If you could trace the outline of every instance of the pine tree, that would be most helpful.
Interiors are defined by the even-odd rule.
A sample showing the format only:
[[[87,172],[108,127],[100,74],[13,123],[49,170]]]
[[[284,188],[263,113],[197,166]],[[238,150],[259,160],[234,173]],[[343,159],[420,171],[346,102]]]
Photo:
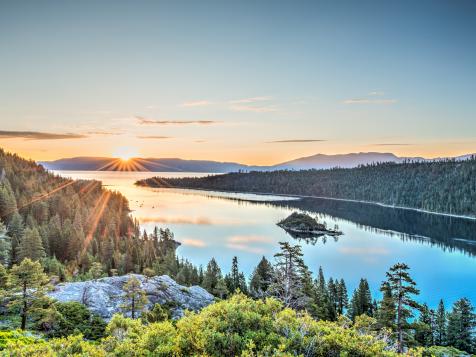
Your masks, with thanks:
[[[253,272],[250,281],[250,291],[253,296],[259,298],[263,298],[267,293],[269,288],[272,283],[274,274],[273,268],[270,262],[263,256],[261,260]]]
[[[44,297],[46,284],[48,279],[39,262],[30,260],[29,258],[25,258],[19,265],[15,265],[11,268],[9,283],[10,289],[8,290],[11,301],[9,305],[12,308],[20,308],[21,325],[21,329],[25,330],[28,317],[32,305],[38,300]]]
[[[11,254],[12,262],[14,263],[18,262],[16,255],[17,250],[19,245],[23,238],[24,234],[24,225],[22,216],[16,211],[12,216],[10,221],[8,225],[7,235],[11,238]]]
[[[123,286],[124,296],[124,302],[121,306],[125,312],[130,312],[133,320],[136,316],[136,312],[142,312],[148,302],[148,300],[144,290],[141,287],[141,283],[135,276],[131,276],[128,280]]]
[[[362,278],[359,283],[359,285],[353,294],[350,304],[349,313],[349,317],[353,320],[358,316],[365,314],[369,316],[373,316],[372,305],[372,298],[368,282],[366,279]]]
[[[378,322],[379,328],[386,328],[392,330],[395,328],[396,312],[395,302],[392,295],[392,291],[388,282],[383,282],[380,289],[383,295],[383,297],[378,307],[378,312],[376,316]]]
[[[474,308],[469,300],[465,298],[462,298],[454,303],[452,310],[448,315],[448,322],[447,339],[448,345],[467,352],[470,353],[475,353],[476,351],[475,345],[474,330],[476,326],[476,317],[474,313]]]
[[[17,259],[20,263],[24,258],[29,258],[34,261],[39,260],[45,256],[45,252],[43,247],[41,238],[37,229],[35,228],[27,228],[25,231],[24,237],[21,242],[17,249]]]
[[[344,313],[344,308],[345,310],[348,306],[348,294],[345,282],[342,278],[336,285],[337,291],[337,311],[338,315],[343,315]]]
[[[4,177],[0,182],[0,218],[8,223],[13,215],[17,209],[17,204],[15,196],[8,179]]]
[[[332,278],[329,278],[328,284],[327,285],[327,289],[328,291],[330,308],[329,309],[330,315],[330,319],[331,321],[335,321],[337,317],[338,311],[338,287],[337,287],[339,283],[336,284]]]
[[[322,267],[319,267],[318,276],[314,283],[315,287],[314,303],[315,309],[315,314],[318,319],[324,320],[328,320],[332,318],[332,314],[330,310],[331,306],[331,303]]]
[[[435,344],[438,345],[442,346],[446,344],[447,328],[447,318],[444,303],[442,299],[440,299],[436,313],[435,322],[436,327],[435,330]]]
[[[225,282],[228,290],[232,293],[233,293],[238,289],[240,289],[240,274],[238,266],[238,259],[235,255],[232,260],[232,265],[230,274],[227,274],[225,278]]]
[[[300,245],[292,246],[287,242],[279,242],[280,246],[280,252],[274,255],[276,259],[274,268],[275,276],[272,284],[269,289],[272,295],[281,300],[286,307],[301,309],[309,304],[310,298],[304,293],[304,289],[307,284],[308,270],[302,258],[303,254]]]
[[[418,295],[420,291],[416,288],[416,284],[410,276],[408,272],[409,268],[405,263],[397,263],[386,272],[388,285],[395,303],[396,309],[396,325],[395,327],[397,335],[397,348],[398,352],[402,353],[404,348],[404,344],[407,337],[406,333],[411,327],[407,320],[413,316],[413,309],[417,309],[421,307],[419,305],[412,297],[412,295]]]
[[[89,273],[93,279],[98,279],[103,276],[104,272],[102,264],[98,262],[93,262],[90,269],[89,268]]]
[[[207,268],[204,274],[203,282],[202,287],[212,294],[216,296],[223,297],[226,293],[226,285],[223,279],[222,275],[221,270],[214,258],[213,257],[207,265]]]
[[[10,265],[11,261],[11,252],[12,248],[11,239],[7,234],[6,229],[2,222],[0,220],[0,265],[4,265],[2,266],[7,267]]]
[[[434,311],[430,309],[426,303],[421,306],[420,313],[418,320],[414,325],[416,326],[415,339],[421,345],[427,347],[434,345],[434,331],[435,321]]]

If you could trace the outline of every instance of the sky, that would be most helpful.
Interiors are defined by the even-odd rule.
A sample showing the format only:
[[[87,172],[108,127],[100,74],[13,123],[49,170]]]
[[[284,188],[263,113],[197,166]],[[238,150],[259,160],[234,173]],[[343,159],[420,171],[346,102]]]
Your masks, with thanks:
[[[172,157],[233,161],[250,164],[272,164],[317,153],[332,154],[354,152],[392,152],[402,156],[438,157],[476,153],[476,1],[392,1],[264,1],[140,1],[8,1],[0,0],[0,147],[38,161],[77,156],[117,156]]]

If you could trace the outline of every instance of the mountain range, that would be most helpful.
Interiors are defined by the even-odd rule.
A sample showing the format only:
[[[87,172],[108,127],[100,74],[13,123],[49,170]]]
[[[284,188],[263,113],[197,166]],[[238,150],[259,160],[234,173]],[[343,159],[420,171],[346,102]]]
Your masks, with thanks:
[[[135,158],[125,161],[117,158],[99,157],[82,157],[66,158],[53,161],[38,162],[49,170],[108,171],[140,171],[163,172],[198,172],[223,173],[240,171],[263,171],[317,169],[326,169],[335,167],[350,168],[362,165],[380,162],[393,162],[400,163],[406,161],[434,161],[448,158],[427,159],[420,157],[399,157],[392,153],[362,152],[358,153],[340,154],[335,155],[317,154],[312,156],[304,157],[270,166],[254,166],[231,162],[224,162],[205,160],[186,160],[178,158]],[[476,154],[469,154],[451,158],[457,160],[463,160],[468,159]]]

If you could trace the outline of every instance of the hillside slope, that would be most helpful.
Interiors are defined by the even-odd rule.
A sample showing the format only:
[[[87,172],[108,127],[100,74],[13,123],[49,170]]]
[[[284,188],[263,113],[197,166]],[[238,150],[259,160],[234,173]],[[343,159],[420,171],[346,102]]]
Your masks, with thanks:
[[[288,171],[235,173],[197,178],[155,178],[139,181],[137,185],[217,190],[222,191],[252,192],[297,195],[304,195],[364,201],[421,209],[436,212],[463,215],[476,216],[476,160],[474,157],[464,161],[449,160],[445,161],[402,163],[385,163],[349,169],[342,168],[325,170]]]

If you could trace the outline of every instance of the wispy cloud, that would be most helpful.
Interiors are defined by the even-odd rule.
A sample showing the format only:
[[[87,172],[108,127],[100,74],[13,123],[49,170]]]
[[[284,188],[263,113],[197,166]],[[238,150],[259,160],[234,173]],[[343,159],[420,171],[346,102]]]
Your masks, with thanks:
[[[228,243],[226,246],[231,249],[244,251],[247,252],[255,254],[265,254],[266,252],[266,250],[262,248],[258,247],[251,247],[247,245],[243,244],[240,244]]]
[[[264,143],[272,143],[270,144],[277,143],[304,143],[321,142],[325,142],[328,140],[320,139],[288,139],[284,140],[280,140],[268,141]]]
[[[228,237],[226,246],[231,249],[239,250],[255,254],[264,254],[267,250],[263,245],[267,246],[272,243],[272,239],[269,237],[257,235],[238,235],[234,236]]]
[[[204,241],[196,239],[191,239],[185,238],[187,239],[183,239],[182,242],[184,245],[191,246],[198,248],[202,248],[206,246],[206,244]]]
[[[253,97],[229,101],[230,104],[235,104],[254,103],[264,101],[269,101],[273,99],[271,96],[256,96],[258,97]]]
[[[270,102],[273,98],[269,96],[259,96],[257,97],[253,97],[235,100],[229,101],[230,109],[234,111],[243,111],[259,113],[274,112],[278,111],[276,107],[265,102]]]
[[[219,123],[221,123],[220,121],[210,120],[158,120],[146,118],[138,116],[135,117],[139,124],[144,125],[211,125]]]
[[[160,140],[171,139],[174,137],[164,136],[152,135],[146,136],[142,136],[140,135],[136,137],[140,139],[153,139]]]
[[[181,104],[181,107],[199,107],[208,106],[212,104],[210,101],[206,100],[196,100],[194,101],[187,101]]]
[[[272,241],[269,237],[256,235],[237,235],[228,238],[228,242],[231,243],[254,243],[252,242],[268,243]]]
[[[91,131],[86,133],[89,135],[96,135],[111,136],[120,135],[123,133],[117,132],[99,131]]]
[[[71,139],[79,139],[86,138],[88,135],[69,133],[53,133],[47,132],[25,131],[10,131],[0,130],[0,138],[8,139],[13,138],[21,138],[27,140],[48,140]]]
[[[397,103],[397,99],[383,99],[363,98],[351,98],[353,99],[348,99],[343,101],[344,104],[379,104],[388,105]]]
[[[389,255],[390,251],[387,249],[383,247],[342,247],[337,250],[342,254],[347,255]]]
[[[366,95],[361,97],[347,99],[342,102],[345,104],[377,104],[388,105],[397,103],[397,100],[392,98],[382,98],[385,94],[385,92],[376,90],[370,92]]]

